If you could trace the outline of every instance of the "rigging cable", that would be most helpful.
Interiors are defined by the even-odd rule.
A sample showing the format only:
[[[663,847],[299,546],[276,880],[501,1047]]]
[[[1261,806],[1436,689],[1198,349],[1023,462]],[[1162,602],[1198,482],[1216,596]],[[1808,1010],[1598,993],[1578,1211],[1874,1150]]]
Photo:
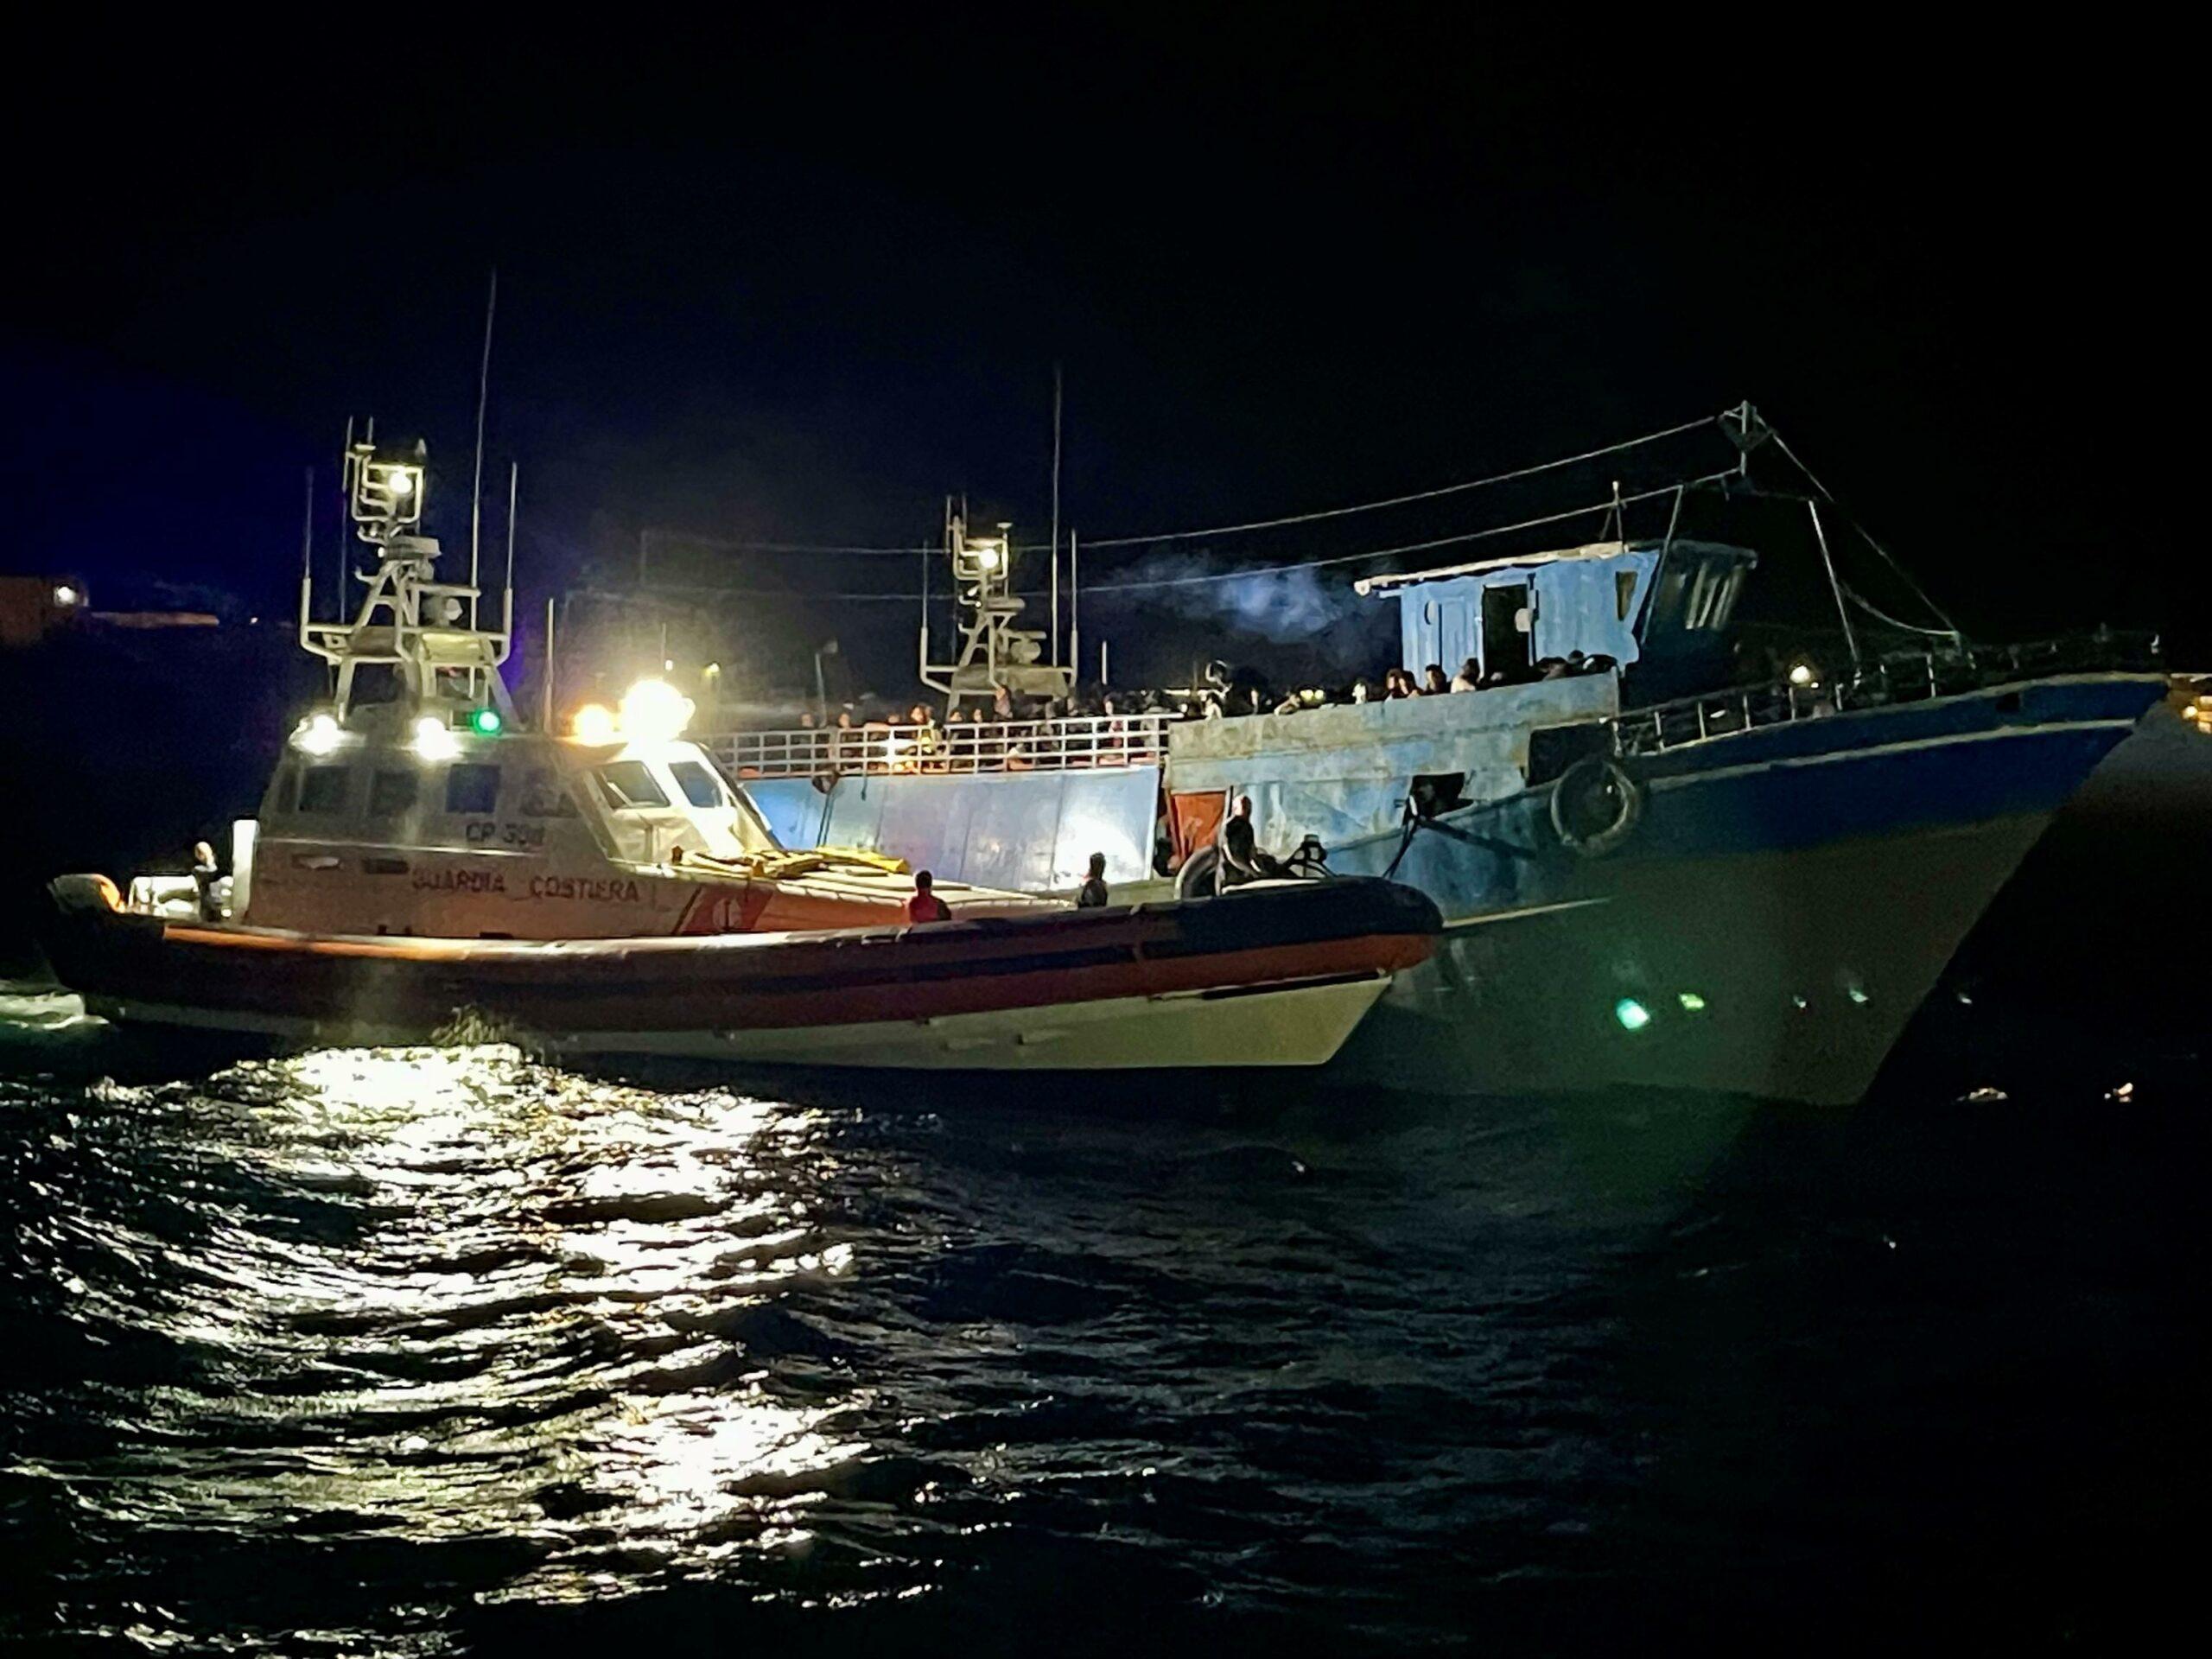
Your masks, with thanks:
[[[1479,478],[1395,497],[1272,518],[1200,529],[1086,539],[1085,546],[1094,549],[1147,545],[1301,524],[1444,498],[1540,474],[1652,443],[1714,424],[1715,417],[1707,416],[1597,448]],[[666,538],[676,544],[734,552],[879,556],[907,555],[917,550],[913,546],[831,544],[737,540],[676,534]],[[1042,551],[1045,544],[1020,544],[1017,551]]]
[[[1598,513],[1610,513],[1617,508],[1675,493],[1677,489],[1719,481],[1733,474],[1723,472],[1556,512],[1475,531],[1396,546],[1311,560],[1189,576],[1091,584],[1085,593],[1160,588],[1252,579],[1402,556],[1503,535]]]
[[[1595,449],[1478,479],[1384,499],[1263,520],[1179,531],[1088,539],[1090,548],[1105,548],[1191,539],[1302,524],[1433,499],[1535,475],[1657,442],[1715,423],[1714,418],[1707,416]]]
[[[1906,568],[1845,508],[1853,529],[1885,561],[1923,605],[1945,626],[1942,630],[1929,630],[1897,622],[1877,611],[1861,597],[1853,594],[1859,604],[1884,620],[1916,632],[1963,640],[1963,634],[1940,606],[1924,591]],[[1841,509],[1844,505],[1795,453],[1777,429],[1770,426],[1765,429],[1774,443],[1822,496]]]
[[[1259,579],[1393,557],[1478,541],[1599,513],[1611,514],[1618,508],[1680,493],[1681,490],[1727,480],[1733,472],[1722,471],[1555,512],[1423,541],[1321,558],[1191,575],[1094,583],[1084,588],[1085,594],[1143,591]],[[913,602],[918,595],[910,590],[894,593],[751,588],[655,582],[654,593],[712,594],[734,597],[867,601]],[[620,596],[612,590],[587,588],[575,591],[591,597],[612,599]],[[1017,596],[1042,597],[1041,592],[1026,591]],[[911,556],[914,549],[899,550]]]

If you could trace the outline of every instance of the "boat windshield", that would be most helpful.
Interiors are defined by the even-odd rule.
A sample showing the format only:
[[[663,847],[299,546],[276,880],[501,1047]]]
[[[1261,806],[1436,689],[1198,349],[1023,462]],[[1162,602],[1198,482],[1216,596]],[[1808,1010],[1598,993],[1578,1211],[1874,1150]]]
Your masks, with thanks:
[[[597,769],[595,776],[615,808],[666,808],[671,803],[647,764],[636,759],[609,762]]]
[[[701,808],[719,808],[729,804],[728,798],[715,776],[701,762],[695,760],[675,760],[669,769],[685,798],[692,806]]]

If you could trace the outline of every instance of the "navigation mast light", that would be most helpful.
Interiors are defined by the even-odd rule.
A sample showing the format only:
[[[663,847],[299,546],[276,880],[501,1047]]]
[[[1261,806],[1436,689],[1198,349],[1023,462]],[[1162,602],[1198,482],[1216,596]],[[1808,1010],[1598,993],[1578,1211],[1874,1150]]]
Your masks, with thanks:
[[[296,732],[294,741],[296,747],[311,756],[322,757],[332,753],[339,745],[342,730],[334,715],[321,711],[307,719]]]
[[[419,758],[426,761],[435,761],[451,759],[459,753],[459,741],[444,720],[435,715],[423,715],[413,724],[413,748]]]
[[[612,744],[617,741],[618,735],[615,715],[601,703],[589,703],[577,709],[572,718],[571,728],[574,736],[585,745],[600,746]]]

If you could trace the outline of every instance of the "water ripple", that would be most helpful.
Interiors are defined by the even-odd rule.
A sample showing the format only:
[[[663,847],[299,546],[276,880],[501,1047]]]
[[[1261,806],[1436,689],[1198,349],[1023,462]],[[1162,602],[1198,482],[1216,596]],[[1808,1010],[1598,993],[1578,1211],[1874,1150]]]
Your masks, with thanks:
[[[0,1629],[15,1643],[281,1652],[496,1650],[584,1641],[807,1637],[819,1618],[856,1644],[1014,1650],[1257,1637],[1404,1647],[1480,1633],[1508,1649],[1681,1615],[1745,1567],[1802,1592],[1839,1552],[1894,1587],[1866,1547],[1867,1423],[1909,1402],[1935,1424],[1973,1420],[2015,1450],[2050,1399],[1997,1376],[2054,1340],[2025,1300],[1993,1305],[1989,1287],[2044,1247],[2018,1230],[2023,1182],[2052,1226],[2156,1186],[2174,1148],[2104,1144],[2103,1178],[2068,1144],[2015,1145],[2011,1180],[1900,1191],[1895,1171],[1975,1143],[1972,1124],[1868,1129],[1885,1158],[1800,1117],[1693,1102],[1584,1114],[1294,1098],[1272,1119],[1182,1119],[982,1101],[957,1110],[899,1086],[766,1096],[710,1079],[585,1075],[483,1047],[333,1052],[121,1082],[95,1064],[0,1083],[3,1529],[17,1587]],[[2130,1266],[2177,1238],[2148,1222],[2106,1253],[2076,1259],[2069,1364],[2094,1347],[2164,1360],[2177,1425],[2189,1415],[2171,1309],[2125,1291]],[[1934,1529],[2004,1529],[2007,1477],[1958,1457],[1903,1477]],[[2111,1360],[2063,1392],[2092,1409],[2122,1382]],[[49,1019],[36,1039],[80,1060],[93,1039]],[[2015,1605],[2031,1632],[2067,1612],[2047,1592]],[[2097,1472],[2046,1455],[2045,1473],[2078,1495]],[[1999,1582],[1998,1554],[1968,1549],[1962,1571]],[[2175,1467],[2202,1451],[2203,1430],[2174,1428]]]

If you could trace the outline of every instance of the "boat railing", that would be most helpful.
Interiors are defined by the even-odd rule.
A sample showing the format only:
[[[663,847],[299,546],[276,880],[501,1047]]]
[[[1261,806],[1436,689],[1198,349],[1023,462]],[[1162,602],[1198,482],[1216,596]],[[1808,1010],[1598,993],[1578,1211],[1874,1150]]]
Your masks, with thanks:
[[[1691,696],[1624,712],[1611,721],[1618,750],[1624,754],[1649,754],[1742,732],[1853,709],[1930,700],[2037,677],[2075,671],[2158,669],[2158,658],[2155,636],[2105,634],[2015,645],[1965,645],[1891,653],[1868,659],[1855,673],[1835,682],[1783,680]]]
[[[727,733],[698,739],[739,779],[864,774],[967,774],[995,772],[1126,768],[1161,764],[1166,753],[1167,728],[1175,717],[1162,713],[1024,721],[877,723],[855,727]]]

